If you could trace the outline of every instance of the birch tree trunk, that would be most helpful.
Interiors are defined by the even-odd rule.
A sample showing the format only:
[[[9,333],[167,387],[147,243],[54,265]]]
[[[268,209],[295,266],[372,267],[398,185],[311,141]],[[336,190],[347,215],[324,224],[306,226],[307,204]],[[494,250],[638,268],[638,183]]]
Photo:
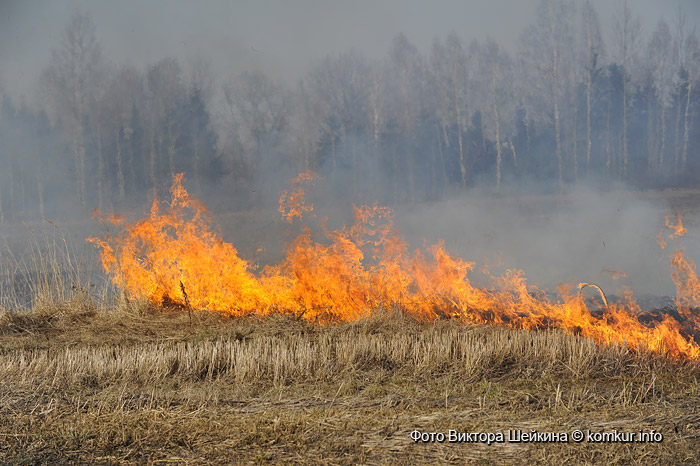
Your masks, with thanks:
[[[647,126],[647,139],[648,161],[648,168],[649,174],[652,174],[658,156],[655,151],[656,151],[656,144],[654,118],[653,112],[652,99],[649,99],[647,106],[647,113],[648,117]]]
[[[447,183],[447,171],[445,159],[442,144],[440,130],[436,122],[436,134],[438,150],[438,154],[440,159],[441,171],[441,180],[443,184]]]
[[[122,156],[121,129],[122,129],[121,125],[117,125],[115,131],[116,147],[117,181],[119,198],[120,202],[123,202],[125,198],[125,179],[123,163]]]
[[[592,148],[591,127],[591,109],[592,75],[592,70],[589,69],[587,76],[586,103],[586,136],[587,140],[586,149],[586,175],[589,175],[590,171],[591,153]]]
[[[129,166],[130,188],[132,189],[136,189],[136,176],[134,162],[135,153],[134,144],[133,133],[133,129],[130,124],[125,130],[125,134],[126,142],[128,150],[128,162]]]
[[[627,114],[627,90],[625,66],[623,64],[623,119],[622,142],[623,147],[622,160],[622,165],[621,176],[623,180],[627,178],[628,154],[628,150],[627,127],[628,123]]]
[[[460,170],[462,185],[465,189],[467,185],[467,173],[466,160],[464,152],[463,136],[462,125],[461,110],[457,104],[456,105],[457,126],[458,138],[459,156],[460,166]]]
[[[629,158],[628,135],[629,118],[628,118],[630,94],[630,81],[632,60],[636,42],[639,36],[639,22],[633,16],[627,0],[623,0],[618,14],[616,23],[618,43],[622,70],[622,92],[623,104],[622,139],[622,157],[621,176],[623,180],[627,178],[628,174]]]
[[[563,174],[563,166],[561,141],[560,118],[558,83],[558,68],[559,62],[558,49],[558,45],[555,40],[552,54],[553,66],[552,72],[553,72],[552,86],[554,113],[555,130],[556,150],[558,169],[558,182],[561,193],[564,191]]]
[[[97,184],[98,204],[98,208],[101,212],[103,209],[104,178],[104,162],[103,158],[102,147],[101,128],[97,127],[97,151],[98,163]]]
[[[606,174],[609,180],[612,173],[612,153],[610,145],[611,136],[610,126],[611,112],[610,103],[608,103],[606,115],[606,136],[605,140],[606,154]]]
[[[685,172],[687,161],[688,147],[690,124],[690,112],[691,96],[693,89],[693,81],[694,77],[692,71],[693,65],[691,62],[688,67],[688,79],[686,100],[685,104],[684,123],[683,150],[682,155],[681,168],[682,172]]]
[[[572,131],[573,143],[573,168],[574,184],[576,185],[578,182],[578,169],[579,171],[578,162],[578,154],[577,127],[578,123],[577,119],[578,113],[577,108],[574,108],[573,113],[573,127]]]
[[[666,147],[665,149],[666,137],[666,107],[662,104],[661,113],[661,141],[659,153],[658,164],[659,172],[663,173],[664,158]]]
[[[492,74],[493,100],[493,108],[495,123],[495,133],[497,158],[496,163],[496,189],[500,191],[501,177],[502,151],[500,133],[500,117],[497,102],[498,98],[497,94],[498,90],[496,84],[496,70],[494,69]]]
[[[677,104],[677,111],[675,129],[674,152],[674,172],[677,176],[679,170],[680,148],[680,127],[681,119],[682,111],[681,113],[682,101],[682,91],[681,86],[678,87]]]
[[[156,140],[155,131],[152,129],[150,140],[149,163],[151,183],[153,191],[153,196],[154,200],[158,198],[157,179],[155,166],[156,168]]]
[[[168,130],[168,149],[167,151],[168,155],[169,167],[171,178],[175,176],[175,160],[174,160],[176,149],[176,136],[173,130],[173,122],[169,122],[167,130]]]
[[[197,190],[201,190],[200,158],[199,147],[199,132],[197,128],[196,118],[192,123],[193,127],[193,168],[192,166],[193,171],[195,187]]]

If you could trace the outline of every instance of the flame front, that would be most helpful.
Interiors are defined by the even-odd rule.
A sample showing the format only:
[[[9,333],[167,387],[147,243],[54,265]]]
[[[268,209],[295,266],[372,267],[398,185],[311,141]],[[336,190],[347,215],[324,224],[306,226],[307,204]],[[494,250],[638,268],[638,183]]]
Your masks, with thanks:
[[[422,319],[449,317],[467,322],[529,329],[558,328],[603,342],[626,342],[631,348],[644,348],[682,358],[700,359],[700,348],[694,337],[700,324],[694,310],[700,301],[700,284],[693,263],[677,250],[672,256],[673,277],[677,287],[678,317],[667,313],[642,322],[639,318],[642,311],[630,295],[621,303],[609,304],[599,311],[591,312],[575,286],[561,286],[555,298],[528,284],[521,270],[508,270],[501,276],[489,276],[493,284],[486,288],[472,286],[469,276],[475,264],[449,254],[442,243],[411,251],[393,224],[391,209],[377,205],[354,207],[354,222],[337,230],[323,229],[325,238],[321,241],[314,239],[309,226],[303,225],[300,233],[289,245],[281,263],[266,267],[259,273],[214,231],[212,221],[205,207],[190,197],[182,185],[183,177],[179,175],[174,178],[169,204],[154,200],[149,217],[129,226],[118,219],[121,230],[115,237],[88,239],[101,249],[103,269],[130,298],[145,298],[158,305],[168,302],[184,305],[181,283],[185,285],[192,308],[215,310],[233,315],[287,311],[317,322],[350,321],[366,316],[371,310],[398,307]],[[279,206],[284,219],[290,223],[313,211],[313,206],[305,200],[304,190],[318,175],[305,171],[292,182],[291,189],[282,193]],[[678,217],[678,225],[666,224],[674,231],[670,237],[681,236],[685,231]]]

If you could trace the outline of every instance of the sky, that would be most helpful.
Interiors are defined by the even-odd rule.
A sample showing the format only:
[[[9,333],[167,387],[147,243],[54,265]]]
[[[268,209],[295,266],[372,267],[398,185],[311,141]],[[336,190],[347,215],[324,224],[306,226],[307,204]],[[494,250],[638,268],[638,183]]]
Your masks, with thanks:
[[[48,63],[51,49],[56,47],[71,15],[78,10],[92,15],[105,56],[116,65],[130,64],[142,68],[168,56],[176,57],[186,65],[198,57],[208,62],[217,84],[242,71],[263,71],[279,79],[294,81],[303,75],[313,61],[352,48],[371,58],[380,58],[386,54],[395,35],[402,32],[422,51],[427,51],[435,37],[445,38],[453,30],[464,40],[493,38],[512,53],[517,49],[518,38],[525,26],[534,22],[537,0],[439,0],[433,1],[403,0],[325,0],[119,0],[0,0],[0,89],[16,98],[24,94],[30,101],[41,70]],[[673,21],[679,6],[683,6],[689,26],[700,24],[700,0],[631,0],[630,5],[639,17],[644,30],[651,31],[660,17]],[[593,0],[605,27],[613,16],[617,1]]]

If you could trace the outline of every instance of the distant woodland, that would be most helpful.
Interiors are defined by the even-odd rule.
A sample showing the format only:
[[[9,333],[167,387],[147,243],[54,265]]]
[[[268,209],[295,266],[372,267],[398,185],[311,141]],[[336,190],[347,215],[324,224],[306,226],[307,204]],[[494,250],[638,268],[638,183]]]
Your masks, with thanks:
[[[193,192],[226,194],[232,208],[249,208],[259,200],[257,184],[262,178],[312,169],[326,177],[339,195],[354,202],[419,202],[437,200],[455,191],[475,189],[506,193],[518,186],[536,186],[544,192],[565,192],[584,182],[608,187],[620,183],[639,189],[700,186],[700,40],[680,11],[672,21],[659,20],[654,30],[644,31],[629,4],[623,2],[610,30],[603,30],[597,11],[589,3],[558,0],[543,0],[538,7],[536,23],[526,26],[514,54],[490,39],[465,42],[457,31],[436,39],[427,51],[418,50],[404,34],[397,34],[383,59],[371,60],[352,50],[318,59],[297,82],[282,81],[253,70],[216,80],[203,61],[187,65],[167,57],[142,69],[114,64],[102,52],[98,33],[89,15],[77,14],[71,19],[37,82],[38,107],[3,94],[0,113],[0,222],[56,216],[65,211],[118,210],[166,194],[174,173],[184,172]]]

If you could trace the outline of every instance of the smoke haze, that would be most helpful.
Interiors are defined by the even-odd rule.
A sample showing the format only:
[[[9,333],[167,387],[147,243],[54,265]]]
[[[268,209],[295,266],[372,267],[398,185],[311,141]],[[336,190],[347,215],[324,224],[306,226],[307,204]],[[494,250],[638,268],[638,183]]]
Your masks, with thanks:
[[[639,19],[638,35],[629,38],[630,56],[619,55],[620,3],[601,0],[591,1],[601,33],[585,36],[584,2],[548,1],[337,2],[299,1],[190,2],[186,1],[117,2],[4,0],[0,4],[0,141],[0,233],[14,245],[22,235],[21,221],[40,225],[44,217],[57,221],[80,240],[101,228],[86,219],[93,209],[140,214],[157,195],[165,199],[173,173],[186,172],[188,188],[216,213],[225,239],[262,264],[278,261],[287,235],[276,208],[280,192],[297,173],[308,168],[324,176],[312,194],[319,211],[335,228],[351,219],[351,205],[379,202],[396,208],[396,225],[414,247],[444,239],[448,250],[481,266],[502,254],[504,267],[523,269],[531,282],[550,289],[561,283],[594,282],[618,294],[628,285],[638,294],[674,295],[668,263],[656,241],[667,214],[682,212],[690,233],[683,242],[690,257],[700,257],[697,180],[700,173],[700,46],[694,29],[700,22],[700,3],[688,0],[630,2],[630,25]],[[82,58],[81,73],[71,74],[67,41],[71,30],[95,48]],[[550,72],[551,46],[563,49],[559,76]],[[546,20],[569,25],[552,37],[544,35]],[[615,281],[605,270],[627,273]],[[680,29],[679,7],[686,17]]]
[[[466,41],[491,37],[512,52],[516,50],[520,34],[526,25],[534,21],[537,0],[441,1],[427,3],[415,0],[405,1],[328,2],[311,0],[289,2],[282,0],[250,1],[203,1],[195,5],[185,0],[98,2],[86,0],[39,1],[4,0],[0,5],[0,73],[6,92],[31,99],[38,75],[49,59],[50,51],[59,41],[65,25],[76,10],[88,12],[93,18],[107,56],[116,63],[143,66],[172,55],[184,62],[195,57],[209,60],[221,81],[244,70],[261,70],[291,82],[301,77],[313,60],[353,48],[373,58],[379,58],[388,50],[395,35],[402,32],[423,51],[428,51],[433,39],[455,31]],[[692,0],[639,0],[632,3],[646,31],[652,30],[660,17],[672,22],[680,6],[687,13],[689,25],[697,24],[700,14],[700,4]],[[596,0],[594,4],[604,22],[610,20],[616,7],[615,2]]]

